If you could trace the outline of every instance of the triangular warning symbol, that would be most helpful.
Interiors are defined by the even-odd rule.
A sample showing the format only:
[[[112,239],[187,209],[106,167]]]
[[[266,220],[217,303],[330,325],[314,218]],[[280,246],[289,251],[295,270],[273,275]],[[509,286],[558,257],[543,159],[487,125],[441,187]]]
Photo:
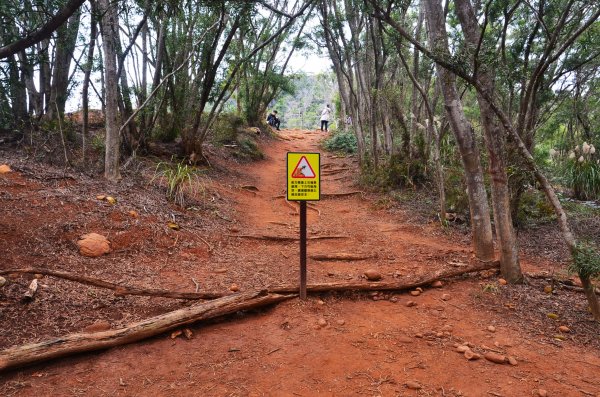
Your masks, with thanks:
[[[292,178],[314,178],[317,176],[305,156],[302,156],[292,173]]]

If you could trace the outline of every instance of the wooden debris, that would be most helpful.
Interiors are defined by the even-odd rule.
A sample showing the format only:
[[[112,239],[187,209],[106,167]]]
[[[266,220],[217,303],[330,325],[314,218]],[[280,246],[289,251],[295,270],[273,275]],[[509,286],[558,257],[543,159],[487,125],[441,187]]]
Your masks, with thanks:
[[[29,301],[33,300],[38,288],[38,281],[37,279],[33,279],[30,284],[27,291],[25,292],[23,300],[28,301]]]
[[[0,351],[0,371],[18,367],[84,352],[101,350],[134,342],[171,331],[184,325],[233,313],[243,310],[251,309],[283,301],[296,295],[285,296],[276,294],[270,294],[264,291],[255,291],[225,297],[208,302],[200,303],[134,323],[122,328],[94,333],[75,333],[36,343],[13,347]]]
[[[375,257],[375,255],[363,254],[342,253],[320,254],[314,254],[310,255],[310,258],[317,261],[358,261],[362,260],[371,259]]]
[[[357,281],[347,281],[323,283],[307,284],[307,292],[355,291],[367,291],[404,290],[426,286],[439,279],[452,278],[468,273],[492,269],[499,268],[499,261],[491,262],[478,262],[472,266],[461,268],[442,269],[436,272],[402,280],[396,279],[392,281],[371,282]],[[268,288],[270,292],[279,293],[289,293],[298,291],[298,285],[276,285]]]
[[[193,300],[204,299],[216,299],[225,295],[222,293],[202,293],[180,292],[156,289],[151,289],[134,287],[121,285],[90,277],[76,274],[64,271],[41,268],[25,268],[21,269],[13,269],[1,270],[0,273],[2,275],[13,273],[42,274],[72,281],[101,288],[114,290],[116,295],[127,295],[152,296],[179,299],[189,299]]]

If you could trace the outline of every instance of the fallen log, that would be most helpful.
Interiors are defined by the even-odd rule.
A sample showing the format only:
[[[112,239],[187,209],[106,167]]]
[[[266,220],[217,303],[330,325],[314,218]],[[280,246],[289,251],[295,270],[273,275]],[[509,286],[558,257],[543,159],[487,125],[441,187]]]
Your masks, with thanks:
[[[191,292],[180,292],[157,289],[140,288],[136,287],[121,285],[91,277],[76,274],[64,271],[41,268],[24,268],[22,269],[10,269],[0,271],[0,275],[15,273],[40,274],[68,280],[101,288],[111,289],[115,291],[115,295],[127,295],[148,296],[163,297],[167,298],[195,300],[204,299],[215,299],[223,296],[223,292],[217,294],[209,292],[204,293],[202,292],[195,293]]]
[[[443,269],[433,273],[422,275],[407,279],[390,281],[367,282],[361,281],[350,281],[307,284],[307,292],[358,291],[405,290],[429,285],[435,281],[459,276],[464,274],[498,268],[500,266],[497,260],[492,262],[479,262],[473,266],[453,269]],[[298,285],[275,285],[268,287],[269,292],[276,293],[290,293],[298,291]]]
[[[375,255],[358,254],[346,253],[334,253],[330,254],[313,254],[309,256],[312,259],[318,261],[358,261],[362,260],[371,259],[375,257]]]
[[[296,295],[287,295],[270,294],[265,291],[255,291],[228,296],[208,302],[200,303],[141,321],[119,329],[105,331],[93,333],[76,333],[41,342],[14,347],[0,351],[0,371],[67,356],[79,353],[101,350],[138,341],[173,330],[184,325],[233,313],[238,311],[251,309],[279,302],[290,298]]]
[[[290,236],[264,235],[239,235],[229,234],[225,236],[252,239],[272,241],[298,241],[300,237]],[[315,240],[338,239],[344,239],[349,238],[348,236],[336,235],[332,235],[328,236],[314,236],[306,238],[309,240]]]

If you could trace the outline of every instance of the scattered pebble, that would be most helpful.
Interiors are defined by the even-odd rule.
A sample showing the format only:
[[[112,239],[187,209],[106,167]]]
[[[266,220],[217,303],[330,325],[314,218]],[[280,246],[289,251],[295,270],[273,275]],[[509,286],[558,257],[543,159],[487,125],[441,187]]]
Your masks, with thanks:
[[[189,340],[193,338],[193,332],[188,328],[184,328],[183,331],[185,337]]]
[[[434,288],[442,288],[443,286],[443,285],[442,281],[438,280],[435,281],[430,285]]]
[[[320,318],[317,323],[317,324],[319,327],[323,327],[327,326],[327,321],[325,319],[321,318]]]
[[[232,233],[239,233],[240,231],[240,229],[236,227],[233,227],[229,228],[229,231]]]
[[[481,355],[477,353],[472,352],[471,350],[468,350],[464,352],[464,357],[468,360],[477,360],[481,358]]]
[[[397,340],[399,343],[403,343],[408,344],[413,342],[412,338],[409,337],[404,335],[402,335],[398,337]]]
[[[378,281],[382,279],[382,275],[377,270],[373,269],[369,269],[364,272],[365,277],[370,281]]]
[[[336,321],[337,324],[341,326],[345,325],[345,320],[341,319],[340,319]]]
[[[559,331],[564,333],[568,333],[570,332],[570,328],[567,328],[569,327],[562,325],[564,326],[559,326]]]
[[[417,290],[414,290],[409,293],[413,296],[418,296],[422,293],[421,292]]]
[[[494,352],[487,352],[484,354],[484,358],[491,362],[499,364],[503,364],[507,361],[505,356]]]
[[[547,284],[544,288],[544,292],[547,294],[551,294],[553,290],[552,286],[548,285]]]
[[[459,345],[456,349],[457,352],[463,353],[467,351],[470,351],[470,348],[468,346],[464,345]]]
[[[238,292],[240,289],[238,285],[236,284],[232,284],[229,288],[230,291],[234,292]]]
[[[225,268],[218,268],[220,269],[216,269],[215,268],[214,273],[225,273],[229,270]]]
[[[319,305],[324,305],[325,303],[323,300],[319,299],[315,302]]]
[[[418,304],[414,301],[410,300],[406,302],[406,306],[408,307],[412,307],[417,305]]]
[[[137,212],[133,210],[129,210],[131,211],[128,211],[128,213],[131,217],[136,218],[140,217],[139,216]]]
[[[498,281],[500,285],[507,285],[507,281],[505,279],[501,278]]]
[[[409,389],[418,390],[422,389],[422,387],[420,383],[416,381],[407,381],[405,384],[405,386]]]
[[[451,296],[448,294],[443,294],[441,298],[443,301],[447,301],[451,299]]]
[[[394,297],[392,297],[388,300],[393,303],[397,303],[398,302],[398,298]]]
[[[508,358],[507,358],[510,365],[515,366],[518,364],[517,360],[513,357],[512,356],[508,356]]]
[[[547,391],[543,389],[538,389],[538,391],[537,392],[539,397],[547,397],[548,395]]]
[[[12,170],[9,165],[3,164],[1,165],[0,166],[0,174],[3,174],[11,172]]]
[[[496,330],[497,329],[493,326],[491,325],[487,327],[487,330],[490,332],[495,332]]]
[[[3,287],[7,282],[6,278],[0,276],[0,287]]]

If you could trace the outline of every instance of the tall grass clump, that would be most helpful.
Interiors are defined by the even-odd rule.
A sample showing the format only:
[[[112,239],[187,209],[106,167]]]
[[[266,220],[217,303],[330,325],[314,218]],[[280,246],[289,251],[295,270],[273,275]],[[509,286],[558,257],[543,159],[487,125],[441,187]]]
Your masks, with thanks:
[[[161,162],[157,164],[151,183],[156,180],[166,184],[166,198],[170,201],[184,208],[186,201],[186,195],[194,195],[203,190],[203,186],[199,178],[199,172],[197,168],[189,165],[183,161],[178,163],[166,162]]]
[[[578,145],[566,155],[564,159],[559,159],[559,172],[566,186],[573,190],[574,197],[581,200],[591,200],[600,199],[600,157],[596,152],[594,145],[585,142],[581,145]],[[553,149],[549,152],[556,158],[559,154]]]

